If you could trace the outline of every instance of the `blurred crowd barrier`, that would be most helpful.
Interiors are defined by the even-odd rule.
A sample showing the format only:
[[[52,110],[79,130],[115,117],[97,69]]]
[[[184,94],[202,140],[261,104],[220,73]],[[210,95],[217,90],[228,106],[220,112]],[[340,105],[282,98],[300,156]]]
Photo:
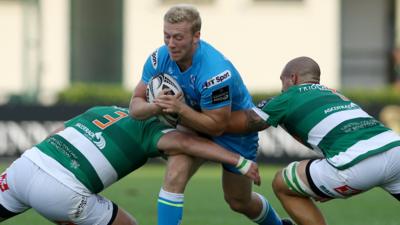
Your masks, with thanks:
[[[398,105],[390,105],[383,107],[379,115],[380,120],[384,123],[389,127],[395,131],[400,134],[400,106]]]
[[[27,149],[46,138],[52,131],[62,125],[63,121],[0,121],[0,147],[0,156],[17,156],[24,152]],[[287,134],[282,128],[270,128],[265,131],[260,132],[259,151],[259,160],[266,161],[264,160],[276,162],[285,161],[295,158],[304,158],[316,155]]]
[[[0,156],[18,156],[27,149],[43,140],[50,133],[61,125],[64,121],[73,117],[85,111],[88,107],[82,106],[52,106],[48,107],[38,106],[0,106]],[[259,152],[258,161],[265,162],[279,163],[306,158],[313,158],[321,156],[307,148],[294,139],[281,128],[270,127],[266,130],[259,133]],[[400,134],[400,106],[396,105],[390,105],[384,107],[380,110],[374,116]]]
[[[44,106],[9,106],[0,106],[0,157],[9,156],[17,156],[21,154],[27,149],[38,143],[48,136],[51,132],[60,126],[65,121],[83,112],[90,107],[80,106],[62,106],[64,105],[43,107]],[[292,160],[294,158],[302,158],[314,156],[313,152],[304,147],[291,137],[281,128],[270,128],[259,133],[259,157],[260,161],[275,162],[280,162]]]

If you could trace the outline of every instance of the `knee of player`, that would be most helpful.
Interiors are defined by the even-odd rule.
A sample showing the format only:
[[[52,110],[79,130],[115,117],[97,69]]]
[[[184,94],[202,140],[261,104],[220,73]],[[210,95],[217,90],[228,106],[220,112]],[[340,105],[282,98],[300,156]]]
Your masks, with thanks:
[[[272,182],[272,187],[273,191],[277,194],[285,188],[285,182],[284,184],[282,176],[282,172],[281,170],[277,172],[276,173]]]
[[[231,209],[236,212],[244,212],[248,209],[248,205],[250,201],[250,198],[249,200],[239,199],[233,197],[233,198],[228,196],[224,196],[225,200],[228,204]]]

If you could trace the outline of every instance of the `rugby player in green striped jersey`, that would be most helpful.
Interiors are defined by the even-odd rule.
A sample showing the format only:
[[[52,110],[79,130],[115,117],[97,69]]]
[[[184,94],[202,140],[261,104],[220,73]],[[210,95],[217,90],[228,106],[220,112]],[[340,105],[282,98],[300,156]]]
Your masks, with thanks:
[[[104,225],[133,225],[137,224],[134,218],[128,213],[109,200],[97,194],[101,191],[136,169],[144,165],[149,158],[164,155],[185,154],[233,165],[242,173],[259,185],[260,181],[257,164],[223,148],[209,140],[179,131],[164,124],[154,117],[142,121],[131,119],[127,108],[103,106],[104,107],[94,107],[82,114],[66,122],[65,126],[32,148],[28,150],[0,175],[0,222],[32,208],[48,219],[57,224],[72,225],[91,225],[95,224]]]
[[[273,181],[273,190],[290,216],[300,225],[323,225],[328,224],[312,199],[322,202],[336,198],[347,198],[366,191],[374,187],[380,187],[400,201],[400,146],[400,139],[399,135],[368,114],[359,106],[335,90],[320,84],[320,69],[318,64],[312,59],[308,57],[298,57],[288,62],[281,73],[282,93],[268,101],[263,101],[258,107],[251,110],[236,112],[232,113],[232,119],[227,131],[237,133],[246,132],[265,129],[270,126],[281,126],[297,140],[312,150],[321,153],[322,158],[291,163],[285,168],[277,173]]]

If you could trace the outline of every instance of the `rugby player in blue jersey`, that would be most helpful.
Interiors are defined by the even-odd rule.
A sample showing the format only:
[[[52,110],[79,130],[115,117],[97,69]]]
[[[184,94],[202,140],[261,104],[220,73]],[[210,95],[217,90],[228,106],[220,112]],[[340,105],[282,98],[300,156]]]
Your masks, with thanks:
[[[240,135],[233,135],[225,134],[224,131],[230,119],[231,112],[239,110],[251,109],[253,105],[251,97],[239,73],[228,59],[208,43],[200,39],[201,19],[197,10],[189,5],[178,5],[170,8],[164,16],[164,45],[153,52],[145,63],[141,80],[135,88],[130,105],[130,113],[133,118],[143,119],[162,113],[178,113],[182,125],[204,135],[208,136],[218,144],[251,160],[255,160],[258,143],[258,135],[256,131]],[[252,181],[241,174],[234,167],[224,164],[222,177],[224,196],[231,209],[243,214],[258,224],[279,225],[288,223],[282,221],[267,200],[259,194],[252,191]],[[175,203],[183,202],[185,188],[188,181],[201,164],[202,160],[183,155],[169,157],[164,183],[159,194],[159,199],[168,200],[168,204],[164,201],[158,201],[158,225],[176,225],[181,221],[183,208],[181,204],[177,208]],[[166,73],[175,78],[183,89],[186,104],[179,100],[180,96],[162,95],[157,98],[154,103],[146,103],[146,85],[153,76]]]

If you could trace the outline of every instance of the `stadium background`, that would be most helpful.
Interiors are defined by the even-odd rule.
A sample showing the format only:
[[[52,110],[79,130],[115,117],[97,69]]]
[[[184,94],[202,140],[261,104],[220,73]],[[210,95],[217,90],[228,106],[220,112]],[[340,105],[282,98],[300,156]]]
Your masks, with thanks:
[[[400,85],[400,78],[397,72],[399,39],[400,0],[209,0],[0,0],[0,160],[0,170],[4,169],[13,158],[42,139],[63,121],[83,111],[95,102],[90,99],[80,103],[60,104],[60,93],[79,83],[97,86],[88,88],[80,95],[87,95],[91,92],[110,92],[110,100],[117,99],[117,93],[110,89],[99,89],[99,85],[112,84],[126,91],[128,95],[118,96],[118,103],[127,104],[134,85],[140,78],[142,66],[146,58],[156,47],[162,44],[162,16],[170,5],[179,2],[194,3],[200,10],[203,21],[202,37],[222,51],[236,65],[252,94],[270,95],[279,92],[280,87],[279,74],[285,63],[292,58],[302,55],[310,56],[318,61],[323,71],[322,83],[341,90],[361,90],[361,97],[367,97],[364,103],[369,113],[387,122],[391,127],[400,132]],[[210,167],[202,167],[190,183],[185,198],[184,224],[197,225],[248,224],[248,220],[232,212],[224,202],[221,190],[219,166],[214,165]],[[397,208],[399,202],[377,189],[347,201],[330,202],[320,205],[331,225],[382,225],[398,225],[400,220]],[[142,224],[155,224],[155,199],[162,181],[163,169],[162,164],[151,164],[130,175],[103,193],[134,214]],[[267,162],[261,169],[263,185],[254,189],[267,197],[282,216],[287,215],[273,194],[270,185],[273,175],[282,164],[271,166],[270,162],[282,163],[297,158],[314,156],[280,129],[269,129],[260,133],[260,161]],[[3,224],[51,224],[36,213],[30,211]],[[388,89],[395,91],[394,97],[379,97],[384,101],[370,104],[373,92]]]
[[[129,93],[140,78],[142,66],[149,54],[162,43],[162,16],[170,5],[179,2],[188,2],[197,5],[203,18],[202,38],[213,44],[232,60],[241,73],[245,82],[252,93],[278,93],[280,88],[279,74],[285,63],[292,58],[303,55],[310,56],[319,62],[323,72],[322,83],[337,89],[384,89],[397,81],[395,52],[398,46],[399,7],[398,0],[333,0],[327,1],[309,0],[147,0],[0,0],[0,142],[0,156],[17,155],[33,144],[39,141],[61,121],[81,112],[94,103],[59,105],[59,93],[77,83],[99,83],[114,84]],[[260,133],[260,158],[275,161],[288,160],[288,157],[306,157],[313,155],[279,129],[271,129]],[[369,112],[378,117],[385,104],[369,106]],[[392,126],[399,126],[399,118],[395,118]],[[109,92],[101,89],[93,92]],[[129,103],[127,97],[123,104]],[[395,104],[400,102],[397,97]]]

